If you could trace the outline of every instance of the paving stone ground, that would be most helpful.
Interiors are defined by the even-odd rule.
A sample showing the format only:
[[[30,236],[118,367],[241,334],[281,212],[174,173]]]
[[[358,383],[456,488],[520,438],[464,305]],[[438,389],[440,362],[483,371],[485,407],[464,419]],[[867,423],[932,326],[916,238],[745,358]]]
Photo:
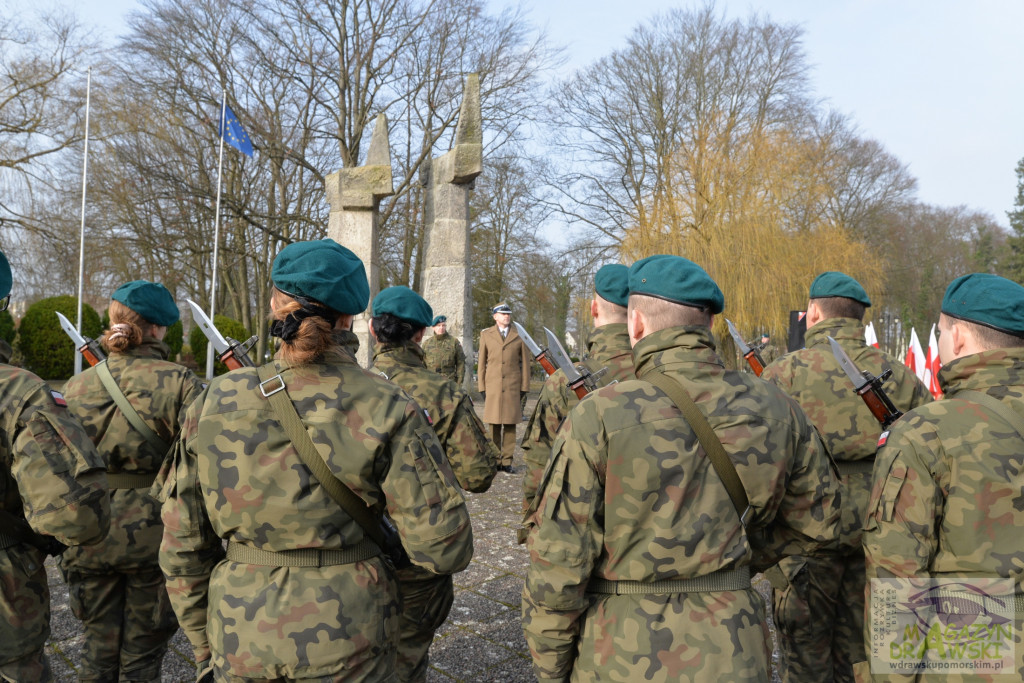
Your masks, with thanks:
[[[534,681],[528,650],[521,628],[520,617],[521,592],[528,564],[528,553],[515,542],[515,531],[519,524],[521,503],[522,453],[517,449],[514,462],[516,474],[498,473],[490,490],[481,494],[466,493],[474,531],[474,558],[469,567],[454,577],[455,601],[447,623],[438,631],[431,649],[428,682],[491,682],[514,683]],[[70,613],[66,586],[50,560],[49,569],[52,597],[52,634],[47,649],[58,682],[74,682],[82,645],[82,634],[79,622]],[[180,630],[172,640],[162,669],[162,680],[169,682],[192,683],[195,671],[189,643]],[[762,581],[757,584],[762,593],[766,593],[767,585]],[[525,422],[516,429],[521,439]],[[526,409],[532,410],[533,398]]]

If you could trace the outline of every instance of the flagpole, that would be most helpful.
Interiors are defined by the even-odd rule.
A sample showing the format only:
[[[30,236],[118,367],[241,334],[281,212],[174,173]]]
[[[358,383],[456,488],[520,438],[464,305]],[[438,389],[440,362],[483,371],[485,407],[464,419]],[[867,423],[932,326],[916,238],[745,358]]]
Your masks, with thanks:
[[[215,322],[215,306],[219,237],[219,227],[221,196],[221,187],[224,145],[224,141],[226,110],[226,88],[222,92],[222,103],[219,126],[220,130],[218,176],[215,216],[215,226],[213,260],[213,268],[211,281],[210,310],[209,316],[211,322]],[[207,352],[206,375],[207,380],[212,379],[214,372],[214,351],[212,342],[208,342]]]
[[[89,123],[91,85],[91,66],[87,71],[87,94],[84,139],[84,149],[80,235],[80,249],[77,306],[77,330],[81,335],[83,322],[82,317],[82,303],[84,283],[84,254],[87,180],[88,154]],[[74,357],[74,375],[82,373],[82,354],[75,352]]]

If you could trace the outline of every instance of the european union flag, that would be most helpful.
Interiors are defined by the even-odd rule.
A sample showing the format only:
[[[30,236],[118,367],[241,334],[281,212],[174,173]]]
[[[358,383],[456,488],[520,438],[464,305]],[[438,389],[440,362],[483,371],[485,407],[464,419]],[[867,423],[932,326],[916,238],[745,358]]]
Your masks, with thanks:
[[[222,121],[220,132],[226,142],[247,156],[252,157],[254,151],[252,145],[250,138],[239,122],[237,117],[228,106],[225,105],[225,115],[226,127]]]

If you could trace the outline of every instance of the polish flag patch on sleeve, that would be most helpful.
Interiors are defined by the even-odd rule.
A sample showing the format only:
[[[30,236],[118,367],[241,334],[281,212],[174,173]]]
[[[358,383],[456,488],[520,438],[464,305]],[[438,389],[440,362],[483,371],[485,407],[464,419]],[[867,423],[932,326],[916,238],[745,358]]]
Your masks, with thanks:
[[[886,431],[882,432],[877,443],[876,448],[880,448],[886,444],[890,431],[886,430]]]
[[[426,409],[422,409],[425,417],[428,423],[428,425],[432,426],[433,422],[429,414]]]
[[[59,392],[55,390],[50,390],[51,395],[53,399],[58,406],[67,407],[66,401],[63,395]]]

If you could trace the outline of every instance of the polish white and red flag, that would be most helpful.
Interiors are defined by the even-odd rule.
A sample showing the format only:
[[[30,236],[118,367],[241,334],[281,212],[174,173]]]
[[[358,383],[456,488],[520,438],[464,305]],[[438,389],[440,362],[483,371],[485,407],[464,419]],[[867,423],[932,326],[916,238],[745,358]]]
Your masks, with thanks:
[[[938,345],[936,331],[936,325],[933,323],[930,334],[929,344],[926,361],[927,369],[925,382],[935,399],[941,398],[942,392],[938,380],[938,373],[941,367],[941,362],[939,358]]]
[[[873,326],[873,322],[869,322],[865,328],[865,341],[868,346],[872,346],[879,349],[879,342],[875,330]]]
[[[911,329],[910,344],[906,356],[905,363],[917,376],[920,380],[925,381],[925,373],[927,370],[927,358],[914,328]]]

